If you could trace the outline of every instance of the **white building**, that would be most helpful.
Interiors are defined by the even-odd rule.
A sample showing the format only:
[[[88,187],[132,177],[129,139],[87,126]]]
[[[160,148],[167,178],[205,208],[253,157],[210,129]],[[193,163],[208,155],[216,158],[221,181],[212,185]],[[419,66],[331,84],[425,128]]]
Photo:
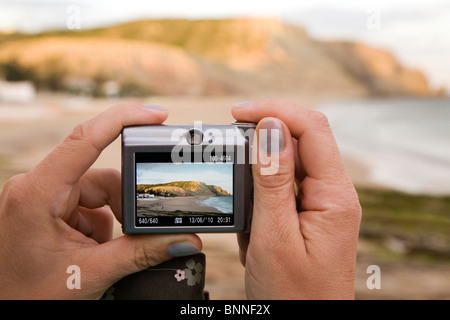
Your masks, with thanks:
[[[21,81],[15,82],[1,81],[0,79],[0,102],[26,103],[33,102],[36,97],[36,90],[32,82],[28,81]]]

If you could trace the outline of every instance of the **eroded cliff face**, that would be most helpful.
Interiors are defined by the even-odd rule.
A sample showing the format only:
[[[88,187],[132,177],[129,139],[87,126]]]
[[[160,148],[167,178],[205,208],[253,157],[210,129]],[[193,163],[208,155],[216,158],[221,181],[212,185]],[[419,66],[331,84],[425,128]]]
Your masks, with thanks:
[[[263,92],[283,93],[314,92],[345,92],[351,95],[433,95],[422,72],[404,67],[391,53],[362,44],[346,42],[323,42],[311,39],[302,28],[283,24],[279,19],[227,19],[223,20],[157,20],[139,21],[111,27],[75,32],[49,32],[41,34],[0,39],[0,67],[13,62],[34,75],[34,79],[39,85],[51,79],[58,82],[59,88],[70,89],[73,84],[90,82],[96,85],[109,81],[115,81],[123,87],[130,86],[145,94],[168,95],[180,94],[205,95],[245,94]]]
[[[326,51],[356,80],[363,84],[371,94],[378,95],[413,95],[422,96],[433,95],[434,93],[429,87],[427,80],[424,74],[417,70],[406,68],[397,60],[393,54],[385,50],[376,49],[360,43],[344,42],[325,42],[321,44]]]
[[[138,194],[142,193],[158,195],[183,197],[186,196],[227,196],[231,195],[225,190],[218,186],[212,185],[208,185],[203,182],[197,181],[176,181],[171,183],[148,185],[144,184],[137,185],[136,191]]]

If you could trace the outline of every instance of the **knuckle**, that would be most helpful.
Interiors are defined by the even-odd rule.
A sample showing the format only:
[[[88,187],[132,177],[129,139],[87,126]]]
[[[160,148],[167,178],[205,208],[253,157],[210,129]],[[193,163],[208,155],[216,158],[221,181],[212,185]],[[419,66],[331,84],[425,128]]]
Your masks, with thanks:
[[[105,169],[106,176],[110,178],[112,181],[113,182],[120,182],[121,180],[121,175],[120,171],[117,170],[113,168],[105,168],[104,171]]]
[[[5,200],[7,206],[15,206],[20,205],[23,201],[24,194],[25,190],[24,191],[22,186],[22,182],[25,176],[25,174],[20,174],[10,178],[6,183],[3,190],[2,194]]]
[[[362,208],[360,203],[358,199],[357,199],[350,203],[349,202],[348,208],[350,215],[360,223],[360,222],[362,218]]]
[[[269,106],[273,107],[274,106],[278,106],[284,103],[286,103],[286,102],[280,99],[273,98],[269,98],[265,100],[265,103]]]
[[[156,265],[163,261],[162,256],[156,248],[150,243],[140,243],[136,245],[135,256],[135,263],[138,269],[143,270]]]
[[[311,118],[313,126],[321,130],[324,130],[329,131],[330,126],[329,121],[326,115],[320,111],[312,110],[311,113]]]
[[[359,199],[358,194],[350,179],[348,177],[348,180],[347,187],[349,191],[348,192],[347,202],[346,207],[347,205],[347,210],[352,213],[357,215],[361,215],[362,211],[362,208]]]
[[[342,197],[340,201],[336,204],[334,210],[336,214],[340,217],[345,217],[352,221],[360,221],[362,216],[362,208],[357,195],[356,191],[352,190],[347,192],[346,197]]]
[[[76,142],[87,142],[92,144],[97,150],[101,151],[101,148],[93,143],[92,140],[94,130],[92,121],[86,121],[86,122],[79,124],[76,126],[68,137],[69,140]]]
[[[100,211],[96,212],[98,220],[98,223],[102,225],[102,227],[106,230],[112,230],[114,222],[114,218],[112,213],[108,210],[104,211]]]
[[[255,182],[260,186],[273,191],[280,189],[284,190],[286,185],[290,185],[293,184],[293,176],[292,172],[279,168],[275,174],[264,174],[264,168],[260,168],[261,172],[254,176]]]
[[[17,182],[21,180],[21,176],[24,174],[19,174],[21,175],[16,175],[9,178],[6,182],[4,186],[3,192],[7,192],[14,187],[17,183]]]
[[[352,201],[346,200],[348,201],[343,201],[339,203],[334,206],[333,210],[337,216],[342,217],[346,216],[353,219],[353,218],[361,215],[361,207],[359,203],[359,202]]]
[[[85,123],[78,124],[73,130],[69,136],[70,139],[78,141],[81,140],[86,140],[88,136],[89,137],[91,129],[90,128],[89,122],[83,122]]]
[[[295,164],[290,158],[277,156],[278,155],[272,155],[269,162],[265,164],[261,161],[254,166],[253,167],[253,176],[255,183],[262,187],[269,189],[275,189],[280,188],[284,189],[288,186],[291,187],[294,182],[294,176]]]

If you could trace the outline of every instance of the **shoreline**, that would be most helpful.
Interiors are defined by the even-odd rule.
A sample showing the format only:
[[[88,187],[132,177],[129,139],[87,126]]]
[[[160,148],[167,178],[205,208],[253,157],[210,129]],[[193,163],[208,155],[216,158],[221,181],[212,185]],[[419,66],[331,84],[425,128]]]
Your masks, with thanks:
[[[445,120],[450,117],[449,100],[425,100],[401,98],[403,99],[374,99],[345,101],[337,101],[320,105],[317,109],[327,116],[342,156],[346,162],[346,166],[354,184],[393,190],[415,195],[424,195],[443,196],[450,195],[450,173],[449,169],[450,159],[450,151],[447,147],[448,143],[446,139],[450,133],[450,128]],[[354,119],[347,118],[350,113]]]
[[[167,198],[159,197],[152,201],[136,199],[137,209],[137,217],[145,217],[161,215],[183,214],[187,215],[188,214],[224,214],[214,207],[200,204],[201,202],[212,197],[210,196],[191,196],[187,197],[171,197]]]

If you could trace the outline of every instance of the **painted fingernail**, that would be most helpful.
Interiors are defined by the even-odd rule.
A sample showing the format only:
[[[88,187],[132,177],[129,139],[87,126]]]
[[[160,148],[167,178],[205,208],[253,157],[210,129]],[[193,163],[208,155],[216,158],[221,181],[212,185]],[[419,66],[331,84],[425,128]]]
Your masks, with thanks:
[[[274,118],[267,118],[262,120],[259,126],[258,132],[259,144],[260,148],[267,153],[278,153],[284,149],[284,132],[283,127],[281,123],[278,119]]]
[[[156,110],[167,110],[167,108],[163,107],[164,106],[154,105],[144,105],[145,108]]]
[[[253,104],[253,101],[249,101],[247,102],[240,102],[233,105],[233,106],[238,108],[242,108],[249,105]]]
[[[200,251],[196,246],[189,242],[180,242],[169,245],[168,250],[169,255],[174,258],[179,257],[193,255],[199,253]]]

